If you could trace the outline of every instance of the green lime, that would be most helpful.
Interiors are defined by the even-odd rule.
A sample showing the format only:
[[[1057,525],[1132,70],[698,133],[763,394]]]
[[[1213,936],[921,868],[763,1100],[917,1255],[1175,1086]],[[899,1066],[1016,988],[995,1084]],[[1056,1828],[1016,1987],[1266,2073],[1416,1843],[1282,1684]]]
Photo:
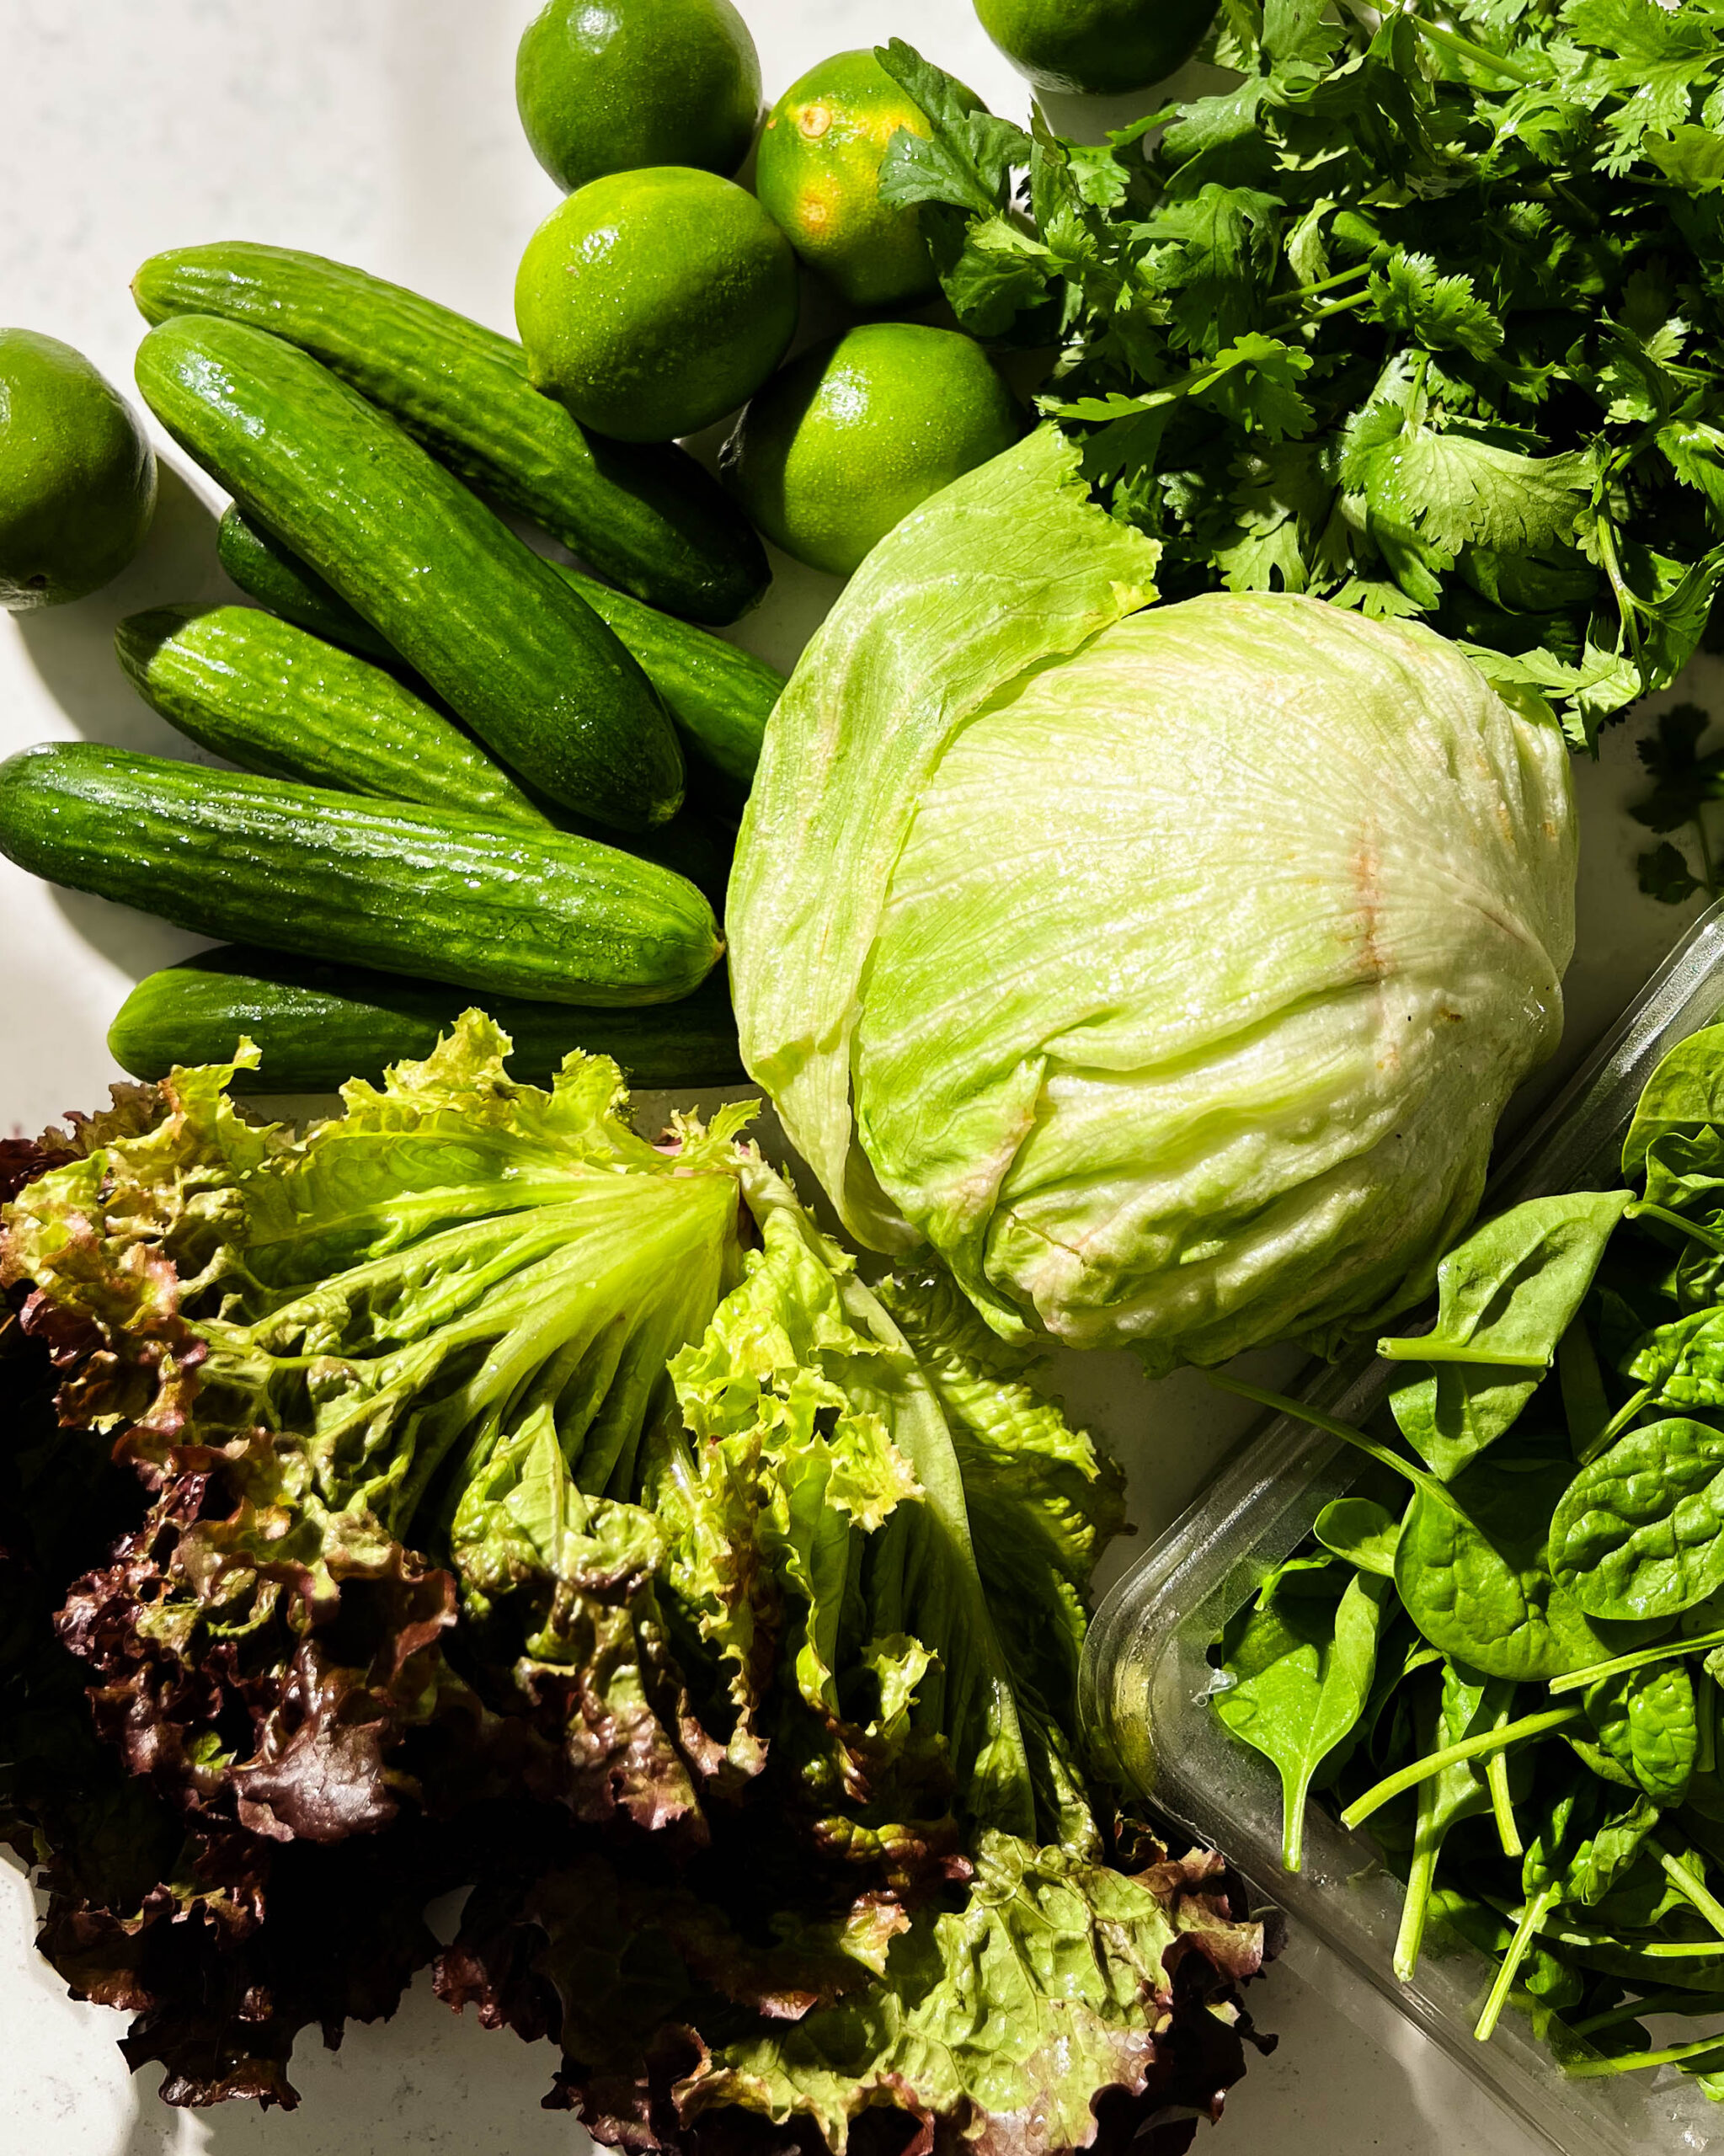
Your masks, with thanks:
[[[878,174],[887,146],[900,127],[926,137],[930,125],[920,109],[890,78],[870,50],[835,55],[805,74],[787,91],[768,114],[758,152],[756,186],[760,199],[805,262],[825,275],[845,299],[859,308],[892,306],[930,295],[937,283],[915,207],[890,208],[878,199]]]
[[[1048,92],[1114,95],[1138,91],[1172,74],[1193,56],[1214,15],[1218,0],[975,0],[977,15],[990,39],[1035,88]]]
[[[516,102],[529,143],[544,169],[569,192],[608,173],[644,167],[681,164],[730,175],[741,165],[752,141],[761,105],[761,66],[748,28],[729,0],[550,0],[520,38],[516,62]]]
[[[0,607],[19,611],[76,600],[105,584],[133,559],[147,533],[157,496],[155,458],[131,408],[82,354],[56,339],[26,329],[0,329]]]
[[[979,344],[962,334],[921,325],[889,323],[863,325],[803,355],[776,376],[747,408],[721,455],[726,478],[747,512],[766,536],[798,560],[837,574],[851,574],[883,536],[931,495],[1009,446],[1023,430],[1022,409]]]
[[[584,426],[626,440],[662,440],[697,431],[738,407],[765,382],[782,357],[794,332],[798,302],[797,264],[787,242],[754,197],[727,179],[687,167],[660,167],[605,176],[570,195],[536,231],[521,260],[515,291],[516,319],[535,385],[559,398]]]

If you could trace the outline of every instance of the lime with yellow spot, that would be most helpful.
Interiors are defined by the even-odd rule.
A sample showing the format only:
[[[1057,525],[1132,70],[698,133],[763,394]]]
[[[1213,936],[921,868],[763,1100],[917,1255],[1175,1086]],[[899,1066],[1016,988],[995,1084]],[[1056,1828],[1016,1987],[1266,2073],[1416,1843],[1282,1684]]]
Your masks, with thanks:
[[[843,576],[854,571],[880,538],[932,494],[1010,446],[1024,429],[1022,410],[979,344],[958,333],[909,323],[866,323],[801,355],[780,371],[750,403],[721,455],[726,482],[761,531],[787,552],[808,565]]]
[[[937,288],[935,270],[915,206],[893,207],[880,201],[878,179],[888,146],[899,128],[926,137],[929,121],[867,49],[840,53],[821,62],[791,86],[768,114],[757,153],[756,188],[759,198],[803,260],[821,275],[853,306],[864,310],[897,306],[930,296]]]
[[[747,155],[759,117],[762,83],[758,58],[750,31],[731,0],[548,0],[519,41],[516,64],[517,107],[531,149],[547,172],[568,192],[614,171],[684,163],[732,176]]]
[[[977,16],[991,40],[1037,89],[1053,93],[1122,96],[1151,86],[1172,74],[1193,56],[1215,15],[1217,0],[975,0]]]
[[[606,175],[569,195],[533,234],[519,267],[515,294],[517,323],[532,382],[562,402],[584,427],[628,441],[665,440],[697,431],[737,408],[766,382],[785,354],[795,329],[798,307],[798,268],[788,243],[755,198],[731,182],[705,171],[679,165]]]
[[[0,609],[24,611],[76,600],[108,583],[133,559],[144,542],[154,510],[157,479],[154,456],[133,409],[90,362],[74,349],[51,337],[21,328],[0,328]]]

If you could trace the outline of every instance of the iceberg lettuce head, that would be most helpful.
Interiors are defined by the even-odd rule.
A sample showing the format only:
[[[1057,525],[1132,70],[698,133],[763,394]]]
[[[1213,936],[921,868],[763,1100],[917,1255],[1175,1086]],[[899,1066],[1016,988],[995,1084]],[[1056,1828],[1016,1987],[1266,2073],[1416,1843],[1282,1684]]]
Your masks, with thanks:
[[[1294,1336],[1329,1350],[1417,1299],[1477,1202],[1495,1125],[1511,1089],[1556,1045],[1573,932],[1574,819],[1563,739],[1540,704],[1509,702],[1436,633],[1287,594],[1216,594],[1154,607],[1155,543],[1091,505],[1070,446],[1046,430],[931,499],[876,548],[807,652],[771,721],[726,911],[744,1057],[855,1236],[886,1251],[931,1243],[997,1332],[1138,1348],[1154,1371]]]

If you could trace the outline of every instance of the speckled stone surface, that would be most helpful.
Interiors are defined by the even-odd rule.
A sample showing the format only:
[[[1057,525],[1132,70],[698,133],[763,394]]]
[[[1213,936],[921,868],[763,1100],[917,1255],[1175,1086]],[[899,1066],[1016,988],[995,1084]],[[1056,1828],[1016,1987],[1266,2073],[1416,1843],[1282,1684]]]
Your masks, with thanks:
[[[0,319],[63,338],[126,386],[140,328],[126,286],[138,260],[161,248],[232,237],[303,246],[364,264],[505,328],[520,248],[558,197],[521,139],[512,105],[512,50],[532,7],[528,0],[0,0]],[[0,1865],[0,2156],[157,2156],[204,2148],[236,2156],[371,2156],[405,2149],[470,2156],[546,2156],[581,2143],[566,2116],[539,2109],[552,2056],[452,2017],[419,1984],[390,2025],[351,2031],[339,2054],[304,2043],[292,2070],[304,2103],[290,2116],[232,2105],[210,2115],[175,2114],[158,2105],[151,2073],[132,2081],[115,2048],[119,2017],[73,2003],[30,1949],[31,1894],[15,1865]],[[1235,2095],[1217,2147],[1294,2156],[1522,2156],[1534,2146],[1415,2031],[1379,2011],[1361,2028],[1316,1988],[1284,1972],[1257,1993],[1258,2019],[1283,2041]],[[106,1025],[131,981],[199,942],[121,907],[45,889],[0,862],[0,1130],[34,1129],[68,1106],[93,1106],[117,1073],[103,1044]],[[25,621],[0,616],[0,754],[40,739],[83,737],[161,753],[187,753],[119,675],[109,641],[116,620],[145,606],[222,595],[212,543],[220,496],[170,450],[156,531],[134,568],[94,599]],[[1619,805],[1637,784],[1629,728],[1578,776],[1583,832],[1580,952],[1571,979],[1567,1066],[1594,1039],[1685,922],[1634,891],[1635,832]],[[1241,1424],[1225,1403],[1190,1378],[1148,1388],[1118,1357],[1068,1359],[1059,1374],[1073,1411],[1107,1432],[1130,1465],[1140,1531],[1153,1534],[1182,1508]],[[740,0],[761,48],[769,99],[825,54],[906,35],[1005,111],[1023,114],[1027,97],[961,0]],[[780,563],[779,584],[737,638],[787,666],[836,590],[835,582]],[[1053,120],[1070,131],[1123,123],[1134,107],[1056,101]],[[1716,691],[1717,669],[1688,690]]]

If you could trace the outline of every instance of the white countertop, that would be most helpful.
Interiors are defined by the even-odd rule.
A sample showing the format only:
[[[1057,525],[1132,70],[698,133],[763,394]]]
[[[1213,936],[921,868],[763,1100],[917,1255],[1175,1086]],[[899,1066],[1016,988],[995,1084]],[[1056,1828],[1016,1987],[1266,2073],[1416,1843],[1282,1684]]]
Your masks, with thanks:
[[[512,53],[531,0],[0,0],[0,323],[47,332],[80,348],[127,391],[140,327],[127,288],[136,263],[159,248],[226,237],[302,246],[365,265],[506,329],[519,251],[557,195],[527,151],[513,111]],[[555,2057],[451,2016],[419,1982],[392,2024],[350,2030],[338,2055],[306,2039],[292,2067],[304,2103],[291,2116],[233,2104],[202,2115],[162,2107],[149,2071],[133,2082],[115,2047],[120,2017],[73,2003],[31,1949],[31,1895],[16,1865],[0,1865],[0,2156],[163,2156],[211,2148],[225,2156],[375,2156],[407,2148],[475,2156],[546,2156],[583,2142],[566,2116],[538,2109]],[[1534,2147],[1415,2031],[1377,2015],[1369,2032],[1289,1972],[1254,1989],[1254,2011],[1283,2041],[1233,2095],[1216,2148],[1273,2148],[1279,2156],[1527,2156]],[[133,979],[195,948],[198,940],[100,899],[47,889],[0,861],[0,1131],[34,1131],[69,1107],[93,1107],[118,1072],[104,1049],[105,1027]],[[0,622],[0,755],[41,739],[82,737],[172,755],[187,747],[139,702],[112,659],[112,626],[131,611],[227,592],[213,551],[218,494],[170,450],[156,529],[141,559],[113,586],[78,606]],[[1639,897],[1631,861],[1646,840],[1620,809],[1641,785],[1631,748],[1640,718],[1577,775],[1583,808],[1580,947],[1570,979],[1565,1068],[1594,1039],[1690,917]],[[1183,1508],[1243,1418],[1190,1376],[1147,1388],[1120,1357],[1066,1358],[1059,1374],[1073,1412],[1108,1434],[1130,1465],[1140,1532],[1155,1533]],[[903,35],[972,85],[999,110],[1023,115],[1027,93],[980,32],[968,0],[739,0],[761,51],[768,99],[825,54]],[[779,584],[737,638],[787,667],[837,585],[781,562]],[[1724,670],[1712,663],[1682,687],[1716,703]],[[1056,100],[1055,125],[1079,132],[1084,109]],[[1122,124],[1129,106],[1090,110],[1091,123]]]

